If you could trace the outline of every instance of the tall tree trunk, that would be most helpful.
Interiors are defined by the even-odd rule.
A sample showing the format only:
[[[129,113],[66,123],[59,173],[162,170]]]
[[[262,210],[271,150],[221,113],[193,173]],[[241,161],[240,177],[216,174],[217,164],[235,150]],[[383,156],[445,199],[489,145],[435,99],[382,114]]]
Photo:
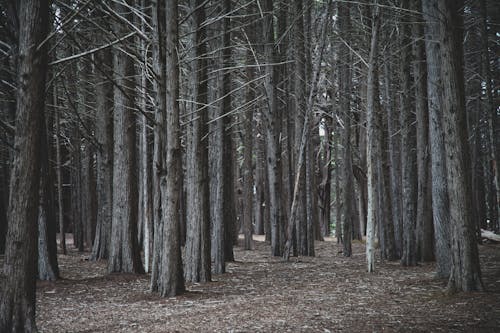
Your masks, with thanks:
[[[243,127],[243,163],[242,167],[243,179],[243,219],[244,249],[246,250],[252,250],[254,246],[252,236],[253,232],[252,228],[253,216],[253,184],[254,182],[252,162],[253,158],[253,125],[254,91],[254,86],[250,83],[246,89],[246,104],[248,108],[245,112],[243,119],[244,124]],[[250,66],[252,62],[252,50],[247,50],[246,60],[248,67],[246,68],[247,82],[254,80],[254,69]],[[249,31],[246,33],[251,42],[254,39],[251,32]],[[250,24],[251,29],[255,27]]]
[[[186,176],[186,206],[187,212],[185,270],[184,270],[186,281],[191,282],[207,282],[211,280],[210,217],[209,205],[208,160],[208,110],[205,106],[208,100],[207,64],[205,59],[206,47],[206,34],[204,26],[205,20],[205,9],[203,0],[191,0],[191,7],[193,11],[191,17],[192,23],[192,50],[191,75],[193,103],[191,103],[188,130],[188,141],[186,161],[187,165]]]
[[[162,258],[163,234],[162,207],[162,201],[160,185],[160,179],[164,171],[164,146],[165,144],[163,136],[166,130],[165,126],[166,108],[166,94],[165,87],[166,83],[165,52],[165,26],[166,22],[165,17],[166,16],[164,2],[152,1],[152,67],[156,78],[153,82],[153,90],[155,105],[155,120],[154,133],[153,164],[152,186],[153,212],[153,250],[151,270],[151,291],[158,291],[158,283],[160,276],[160,265]]]
[[[56,227],[54,191],[53,192],[54,172],[50,165],[50,160],[52,156],[52,151],[50,143],[51,131],[52,126],[49,116],[46,111],[46,118],[42,125],[41,152],[41,163],[39,197],[38,220],[38,271],[37,277],[41,280],[48,280],[53,281],[59,278],[59,270],[57,258]]]
[[[443,88],[441,80],[441,60],[440,47],[438,42],[440,34],[439,18],[435,16],[438,11],[437,6],[437,2],[429,0],[422,0],[423,15],[426,22],[425,27],[425,46],[426,48],[428,105],[429,113],[429,135],[431,159],[432,201],[432,207],[434,230],[436,265],[436,272],[438,277],[445,278],[449,277],[451,266],[451,230],[449,216],[449,202],[446,175],[446,165],[444,145],[444,135],[442,114],[441,109]]]
[[[462,60],[463,51],[462,36],[463,22],[460,11],[463,5],[461,1],[446,0],[439,3],[437,10],[431,13],[440,18],[441,72],[443,91],[442,110],[445,138],[446,164],[452,238],[451,246],[452,252],[451,260],[452,264],[448,288],[452,290],[470,291],[483,289],[477,244],[472,216],[472,195],[468,175],[468,139],[466,125],[464,82],[462,66]]]
[[[366,246],[367,268],[368,272],[373,272],[375,268],[375,249],[374,245],[375,241],[376,218],[378,209],[378,188],[376,183],[377,179],[377,173],[376,162],[380,154],[378,140],[378,131],[376,127],[376,117],[375,100],[380,97],[374,93],[377,91],[375,87],[377,76],[376,74],[377,68],[376,62],[378,50],[379,25],[380,25],[378,10],[377,7],[373,22],[367,82],[367,169],[368,191],[368,212],[366,238]]]
[[[55,132],[56,158],[56,166],[57,188],[58,215],[60,244],[62,254],[66,254],[66,242],[64,222],[64,203],[63,199],[62,166],[62,158],[60,136],[61,136],[60,123],[60,110],[56,109],[54,112],[55,116]],[[54,80],[53,82],[54,90],[53,95],[54,103],[55,108],[58,106],[57,87],[57,80]]]
[[[481,30],[482,62],[482,70],[481,77],[485,79],[486,83],[486,101],[485,105],[484,116],[487,121],[487,144],[486,148],[488,153],[488,164],[487,168],[490,180],[489,179],[488,184],[492,189],[488,202],[488,206],[491,224],[493,228],[500,232],[500,183],[499,166],[498,164],[500,152],[498,141],[497,125],[499,117],[495,103],[493,93],[495,88],[493,77],[495,72],[491,70],[490,59],[489,31],[496,30],[488,28],[488,8],[486,0],[480,0],[479,2],[481,17]],[[495,14],[491,14],[493,17]],[[498,74],[498,68],[496,73]]]
[[[267,101],[267,111],[265,115],[266,130],[267,172],[269,190],[268,188],[270,220],[271,252],[273,256],[278,256],[282,255],[283,247],[283,240],[280,236],[282,227],[280,191],[281,189],[281,178],[280,147],[279,136],[281,125],[280,111],[277,104],[276,77],[276,71],[274,66],[266,66],[266,74],[265,85]],[[264,33],[265,47],[264,51],[268,62],[272,63],[276,57],[274,47],[273,1],[269,0],[264,1],[266,15],[264,19]]]
[[[37,238],[37,212],[39,201],[39,185],[41,144],[44,113],[45,84],[47,65],[46,44],[40,44],[45,39],[49,25],[48,16],[49,10],[47,1],[24,0],[19,2],[18,17],[12,19],[19,22],[18,44],[19,60],[16,100],[16,125],[14,144],[15,149],[10,185],[11,190],[9,199],[7,240],[3,273],[5,277],[1,282],[0,309],[0,332],[36,332],[35,315],[36,242]]]
[[[109,255],[112,217],[113,191],[113,106],[112,102],[113,96],[113,88],[109,78],[112,65],[112,57],[110,49],[106,49],[96,54],[96,62],[103,65],[99,73],[95,73],[97,82],[95,82],[96,112],[96,121],[95,136],[100,148],[96,151],[96,182],[97,204],[97,215],[95,237],[90,258],[93,260],[108,259]]]
[[[422,17],[420,13],[417,17],[418,22],[413,23],[412,27],[414,40],[414,48],[415,60],[414,64],[415,100],[417,131],[417,171],[418,175],[417,196],[416,230],[417,246],[417,255],[420,260],[425,261],[434,261],[434,247],[433,238],[434,234],[432,218],[432,204],[430,176],[430,157],[428,149],[429,143],[429,117],[427,101],[427,77],[424,35],[424,29],[421,23]],[[413,1],[413,7],[415,11],[421,13],[422,8],[420,0]]]
[[[415,266],[417,263],[416,240],[415,230],[416,226],[417,186],[417,173],[415,169],[416,161],[415,146],[416,148],[416,131],[414,123],[415,119],[414,113],[412,109],[412,102],[410,94],[411,90],[411,73],[410,69],[411,59],[410,28],[409,23],[403,22],[400,32],[400,39],[401,55],[400,64],[401,86],[402,93],[401,110],[402,142],[401,144],[402,176],[403,226],[403,247],[401,263],[405,266]],[[402,9],[409,9],[409,0],[402,0]]]
[[[343,174],[342,175],[342,201],[343,213],[342,230],[343,252],[344,256],[350,257],[352,252],[351,244],[354,219],[353,220],[354,211],[353,213],[354,204],[352,200],[353,196],[354,187],[352,161],[351,138],[351,120],[352,116],[350,103],[351,97],[351,86],[350,53],[346,44],[342,43],[339,47],[339,88],[340,110],[343,116],[344,124],[342,143],[343,148],[342,165]],[[345,3],[339,3],[339,26],[345,40],[349,40],[349,35],[351,27],[350,20],[350,11],[349,4]]]
[[[165,169],[162,173],[160,181],[162,205],[163,235],[163,244],[158,244],[161,248],[161,256],[160,269],[157,289],[161,296],[175,296],[185,291],[179,231],[180,218],[179,205],[180,193],[182,189],[180,179],[182,177],[181,162],[179,107],[178,101],[179,95],[179,83],[178,42],[178,0],[167,0],[165,4],[166,14],[166,72],[169,76],[166,82],[166,114],[164,126],[163,141],[165,145]]]
[[[125,272],[142,273],[143,269],[137,239],[138,199],[137,194],[136,163],[136,120],[133,110],[134,102],[130,95],[134,88],[133,77],[134,73],[132,61],[129,56],[119,49],[115,49],[113,53],[113,66],[116,85],[114,89],[114,148],[113,171],[113,198],[110,251],[108,265],[108,272]],[[120,36],[126,32],[122,23],[115,23],[113,27],[115,35]],[[114,9],[126,16],[130,16],[129,8],[117,3]]]

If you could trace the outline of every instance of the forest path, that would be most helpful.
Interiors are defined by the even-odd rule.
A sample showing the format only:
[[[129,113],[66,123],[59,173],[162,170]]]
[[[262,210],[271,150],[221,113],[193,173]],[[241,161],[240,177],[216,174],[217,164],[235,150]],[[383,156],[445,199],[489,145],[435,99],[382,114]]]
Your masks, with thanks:
[[[442,291],[447,282],[433,278],[433,263],[410,268],[401,267],[398,262],[377,262],[375,274],[368,274],[365,270],[364,244],[354,242],[352,258],[344,258],[340,252],[341,247],[332,241],[316,242],[317,257],[292,258],[289,263],[270,256],[269,245],[256,240],[256,250],[245,251],[235,247],[236,262],[227,264],[227,274],[213,276],[212,283],[188,285],[189,293],[165,300],[149,292],[149,275],[106,274],[104,262],[95,263],[87,261],[88,253],[71,252],[59,258],[63,280],[55,282],[39,282],[37,290],[37,321],[40,332],[304,332],[500,332],[500,245],[481,245],[480,250],[484,280],[489,292],[447,296]]]

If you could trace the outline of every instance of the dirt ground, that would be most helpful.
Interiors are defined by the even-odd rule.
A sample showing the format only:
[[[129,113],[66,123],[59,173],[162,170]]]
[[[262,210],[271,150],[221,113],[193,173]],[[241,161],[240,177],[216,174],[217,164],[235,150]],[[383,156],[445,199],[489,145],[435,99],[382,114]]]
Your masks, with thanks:
[[[256,241],[256,251],[245,251],[235,247],[236,262],[227,264],[227,274],[214,276],[212,283],[188,285],[188,293],[177,297],[165,299],[149,292],[149,275],[106,274],[105,262],[88,262],[88,253],[71,252],[58,258],[63,280],[55,282],[39,282],[37,289],[37,321],[40,332],[500,332],[500,245],[480,245],[483,277],[487,292],[451,295],[442,293],[447,282],[433,278],[433,263],[411,268],[401,267],[398,262],[377,262],[375,274],[365,273],[364,244],[354,243],[352,258],[342,257],[339,245],[332,241],[316,243],[316,258],[304,257],[294,258],[288,263],[270,256],[269,246],[261,241]]]

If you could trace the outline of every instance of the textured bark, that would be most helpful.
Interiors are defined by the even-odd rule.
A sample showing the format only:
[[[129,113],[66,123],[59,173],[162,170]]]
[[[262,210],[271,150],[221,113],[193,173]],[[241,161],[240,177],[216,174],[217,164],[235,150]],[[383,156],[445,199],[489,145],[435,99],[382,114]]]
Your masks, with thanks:
[[[400,123],[400,119],[396,113],[397,112],[393,101],[391,99],[390,104],[390,109],[388,109],[387,120],[389,158],[389,162],[391,166],[390,171],[390,187],[392,195],[392,206],[394,229],[395,249],[398,257],[401,257],[402,253],[402,236],[403,232],[402,219],[401,169],[401,152]],[[390,81],[390,76],[392,76],[392,72],[389,67],[388,68],[387,59],[384,63],[384,69],[386,81],[386,89],[389,89]]]
[[[262,138],[261,129],[262,131],[262,121],[259,126],[258,131],[254,138],[254,143],[256,160],[255,173],[255,186],[256,190],[255,203],[254,208],[255,206],[254,217],[255,227],[254,231],[256,235],[264,235],[264,216],[266,207],[265,194],[267,190],[266,181],[266,169],[265,146],[265,142]]]
[[[331,119],[325,119],[321,126],[323,126],[325,136],[320,138],[320,151],[318,155],[318,166],[320,174],[320,181],[318,185],[318,202],[319,210],[320,239],[325,236],[330,236],[330,225],[332,209],[331,208],[331,197],[332,175],[332,145],[333,145],[330,127]]]
[[[292,219],[295,230],[297,241],[297,250],[299,255],[307,255],[307,227],[306,202],[306,172],[305,164],[306,154],[300,152],[305,151],[305,143],[309,137],[309,122],[305,123],[308,118],[306,100],[306,60],[304,18],[303,20],[304,10],[302,0],[293,0],[293,7],[295,19],[293,44],[294,50],[294,55],[295,75],[293,80],[294,84],[294,114],[295,120],[293,154],[293,163],[294,167],[293,171],[294,181],[293,191],[296,192],[292,201],[292,207],[295,203],[296,208],[291,208],[292,214],[296,213],[296,218]]]
[[[243,129],[243,163],[242,167],[243,179],[243,219],[244,247],[245,250],[252,250],[254,247],[252,237],[253,232],[252,228],[253,216],[253,186],[254,182],[252,162],[253,156],[253,112],[254,105],[253,101],[255,97],[254,90],[254,85],[248,85],[245,93],[246,103],[249,107],[245,112],[243,122],[244,122]],[[248,66],[246,70],[246,77],[248,82],[254,79],[254,69],[250,66]],[[246,60],[247,65],[251,65],[252,61],[252,50],[247,50]],[[251,42],[253,42],[253,34],[251,30],[255,28],[251,23],[250,28],[246,33]]]
[[[81,184],[81,148],[81,135],[80,130],[75,122],[72,126],[71,145],[72,143],[71,160],[72,164],[70,169],[71,179],[71,210],[73,234],[73,245],[79,252],[83,252],[84,249],[83,234],[82,193]]]
[[[148,118],[145,113],[147,110],[147,91],[149,87],[147,78],[148,70],[145,65],[138,68],[136,67],[137,74],[136,78],[137,84],[137,101],[138,107],[142,112],[139,118],[140,123],[139,150],[139,156],[138,160],[139,164],[139,211],[138,216],[139,220],[138,227],[138,240],[144,255],[144,268],[145,272],[150,272],[150,268],[152,244],[153,203],[151,190],[152,188],[152,167],[150,161],[151,153],[149,135],[149,123]],[[136,36],[136,42],[139,52],[144,59],[148,59],[148,51],[145,40]],[[142,32],[146,34],[146,23],[138,15],[134,15],[134,23],[139,26]],[[136,0],[136,5],[145,8],[145,0]]]
[[[91,255],[91,260],[108,259],[109,252],[111,232],[113,184],[113,108],[112,101],[113,95],[112,84],[109,79],[110,71],[112,64],[112,57],[110,49],[106,49],[96,54],[96,61],[102,65],[101,71],[96,74],[95,92],[96,102],[96,131],[95,135],[99,148],[96,153],[96,182],[97,204],[97,215],[95,237]]]
[[[381,131],[381,159],[382,163],[381,180],[383,183],[381,187],[382,194],[384,198],[384,204],[382,208],[383,212],[383,222],[385,225],[385,233],[384,237],[385,243],[385,257],[389,260],[395,260],[399,258],[397,248],[395,234],[395,224],[394,203],[396,202],[394,198],[395,194],[392,190],[391,181],[392,181],[393,167],[391,163],[391,145],[389,120],[392,112],[393,112],[389,81],[389,71],[387,62],[384,62],[384,80],[383,99],[385,102],[385,112],[382,112],[380,121]]]
[[[376,218],[378,209],[378,196],[379,196],[377,184],[377,161],[380,154],[378,140],[378,131],[376,127],[376,117],[375,100],[380,97],[374,93],[377,91],[375,87],[377,76],[376,74],[377,68],[376,62],[378,50],[378,45],[379,27],[380,23],[378,13],[376,13],[373,22],[367,82],[367,164],[368,196],[368,215],[367,219],[366,244],[367,272],[374,272],[375,268],[375,249],[374,245],[375,241]]]
[[[152,191],[153,207],[153,249],[151,269],[151,291],[158,291],[158,282],[160,271],[160,264],[162,253],[163,236],[162,203],[160,185],[160,178],[164,168],[164,147],[163,134],[165,130],[166,100],[165,86],[166,82],[165,57],[165,11],[164,2],[152,1],[152,40],[152,62],[153,70],[157,79],[153,81],[153,90],[155,105],[155,116],[153,158]]]
[[[418,175],[417,196],[416,230],[417,248],[417,255],[419,260],[426,261],[434,261],[434,244],[433,240],[434,234],[432,216],[432,204],[430,176],[430,157],[428,149],[429,143],[429,115],[427,101],[427,77],[424,35],[424,29],[421,23],[422,17],[420,14],[416,16],[418,22],[413,24],[412,29],[414,41],[414,50],[415,60],[413,68],[415,87],[415,102],[417,129],[417,171]],[[421,0],[413,1],[413,7],[416,12],[422,12]]]
[[[182,263],[179,230],[180,219],[179,206],[180,193],[182,189],[180,179],[182,177],[181,160],[179,108],[178,100],[179,96],[179,67],[177,50],[178,46],[178,0],[167,0],[165,4],[166,14],[166,72],[169,76],[166,82],[166,113],[163,136],[165,160],[165,169],[162,173],[160,181],[163,225],[163,244],[158,244],[161,248],[161,259],[157,289],[161,296],[174,296],[184,292],[185,288]]]
[[[412,108],[412,101],[410,96],[411,90],[411,72],[410,68],[411,60],[410,27],[408,23],[404,22],[400,31],[400,37],[401,57],[400,62],[401,100],[401,114],[402,138],[401,142],[402,184],[402,194],[403,208],[402,212],[403,222],[403,243],[401,263],[405,266],[415,266],[417,263],[416,239],[415,230],[416,226],[417,184],[416,155],[415,151],[416,145],[416,129],[414,124],[415,118]],[[402,8],[409,9],[409,0],[402,0]]]
[[[277,80],[275,66],[266,66],[266,74],[265,85],[267,101],[267,111],[265,115],[266,141],[268,189],[269,200],[270,226],[271,252],[273,256],[278,256],[282,255],[284,240],[280,236],[283,228],[281,216],[281,200],[280,196],[282,183],[281,168],[279,135],[282,121],[277,103],[277,93],[276,88]],[[267,0],[264,2],[266,14],[264,21],[264,30],[265,50],[266,58],[272,63],[276,56],[274,49],[273,6],[272,1]]]
[[[205,14],[204,2],[200,0],[192,0],[191,5],[193,12],[191,17],[192,35],[192,47],[191,78],[192,85],[191,90],[193,101],[190,110],[188,129],[188,141],[186,161],[187,165],[186,176],[186,203],[187,215],[185,257],[184,273],[187,282],[207,282],[211,280],[210,217],[209,204],[208,161],[208,110],[205,106],[208,100],[207,91],[207,64],[204,58],[206,51],[206,34],[204,26]]]
[[[60,126],[60,119],[59,110],[55,110],[55,131],[56,159],[56,166],[57,188],[57,204],[58,210],[57,215],[59,227],[59,241],[61,249],[62,254],[66,254],[66,241],[64,223],[64,207],[63,194],[62,171],[62,165],[61,148],[60,137],[61,133]],[[54,80],[54,90],[53,95],[54,105],[57,106],[58,105],[57,98],[57,80]]]
[[[117,84],[114,89],[114,112],[113,116],[114,136],[113,183],[111,238],[108,268],[108,272],[125,272],[142,273],[143,271],[137,239],[138,199],[137,195],[136,152],[135,142],[136,136],[136,121],[133,109],[133,100],[130,95],[134,88],[133,75],[134,73],[132,59],[118,48],[113,51],[113,59],[114,79]],[[117,4],[114,9],[127,17],[131,14],[125,6]],[[117,35],[122,35],[125,29],[121,23],[115,23],[113,27],[114,31]]]
[[[39,202],[40,168],[40,159],[44,108],[45,82],[47,66],[46,44],[38,47],[48,32],[48,1],[23,1],[19,2],[18,13],[19,27],[18,42],[19,62],[16,101],[16,126],[14,143],[15,151],[10,183],[10,192],[8,214],[9,227],[7,233],[7,240],[3,272],[4,277],[1,281],[0,310],[0,332],[36,332],[35,317],[35,296],[37,221],[37,211]]]
[[[486,170],[488,175],[487,186],[490,187],[488,202],[488,212],[491,228],[500,232],[500,191],[499,160],[500,150],[498,142],[498,120],[500,119],[495,105],[494,90],[495,82],[494,80],[495,72],[491,67],[490,45],[489,38],[489,32],[495,30],[488,27],[488,24],[491,20],[490,26],[496,23],[490,17],[496,17],[493,10],[488,18],[489,11],[493,5],[488,6],[488,1],[484,0],[480,0],[479,3],[481,19],[481,48],[482,52],[481,67],[481,77],[485,79],[486,97],[484,109],[484,117],[487,123],[487,134],[484,139],[487,143],[485,147],[488,153]],[[495,71],[498,77],[498,66]],[[497,2],[496,8],[499,7]]]
[[[436,262],[436,272],[438,277],[445,278],[449,277],[451,266],[451,233],[449,215],[449,202],[446,177],[446,165],[444,145],[444,137],[441,108],[442,100],[442,86],[440,73],[441,61],[440,47],[438,41],[440,33],[440,29],[438,20],[436,16],[437,10],[437,3],[429,0],[422,0],[423,15],[426,22],[425,27],[425,42],[427,58],[427,82],[429,117],[429,135],[431,159],[432,201],[432,210],[433,216]]]
[[[343,116],[344,126],[342,141],[343,149],[342,164],[342,195],[341,199],[343,211],[342,231],[343,255],[348,257],[351,256],[352,251],[351,247],[353,226],[354,221],[353,217],[354,201],[353,203],[354,180],[352,164],[351,133],[351,129],[352,125],[351,121],[352,115],[350,107],[352,80],[351,82],[350,53],[348,47],[343,42],[339,47],[339,88],[340,110]],[[341,3],[339,6],[339,26],[344,39],[349,40],[349,35],[351,27],[350,10],[348,3]]]
[[[41,280],[48,280],[53,281],[59,278],[59,270],[57,256],[56,229],[56,224],[54,189],[53,185],[54,181],[54,172],[50,165],[50,160],[52,155],[52,151],[49,139],[52,134],[48,129],[53,128],[48,115],[42,124],[41,153],[41,162],[38,215],[38,264],[37,277]]]
[[[463,22],[460,11],[463,4],[459,1],[446,0],[439,3],[437,12],[431,13],[440,18],[441,70],[441,74],[443,86],[443,98],[442,103],[444,138],[446,157],[446,164],[452,238],[451,246],[452,252],[451,260],[452,264],[450,277],[448,285],[449,290],[473,291],[483,289],[472,210],[472,196],[470,182],[468,175],[469,165],[468,161],[469,151],[466,124],[464,84],[462,65],[463,48],[462,39]]]

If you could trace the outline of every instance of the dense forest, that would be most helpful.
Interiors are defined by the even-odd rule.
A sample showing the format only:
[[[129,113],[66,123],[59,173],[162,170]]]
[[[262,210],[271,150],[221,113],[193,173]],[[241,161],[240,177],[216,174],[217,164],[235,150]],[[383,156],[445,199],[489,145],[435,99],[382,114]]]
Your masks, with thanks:
[[[284,271],[293,273],[296,265],[330,249],[342,264],[367,274],[366,281],[381,279],[378,268],[407,269],[408,275],[416,266],[429,267],[447,295],[488,291],[480,270],[481,241],[500,242],[499,117],[499,38],[500,2],[493,0],[361,0],[357,1],[187,0],[55,0],[0,0],[0,263],[0,332],[35,332],[37,283],[66,279],[64,268],[70,255],[85,254],[85,264],[110,276],[140,276],[147,279],[147,291],[159,298],[193,293],[192,287],[222,280],[230,264],[253,252],[278,264],[292,262]],[[355,264],[361,254],[364,266]]]

